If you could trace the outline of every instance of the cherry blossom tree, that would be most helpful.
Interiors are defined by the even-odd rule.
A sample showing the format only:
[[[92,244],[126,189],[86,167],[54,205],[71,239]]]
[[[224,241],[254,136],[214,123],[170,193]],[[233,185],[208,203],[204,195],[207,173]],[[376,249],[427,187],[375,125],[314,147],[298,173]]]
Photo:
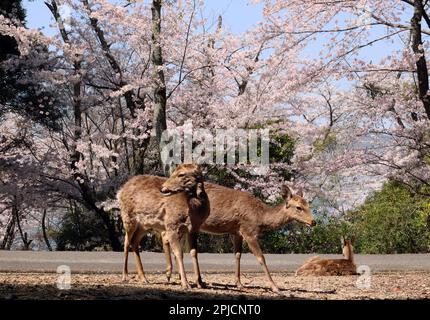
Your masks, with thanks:
[[[334,192],[336,197],[356,195],[361,191],[364,195],[379,185],[386,178],[398,180],[410,187],[415,192],[428,194],[429,172],[429,119],[427,53],[426,39],[429,34],[428,3],[420,0],[406,1],[298,1],[266,0],[264,9],[265,19],[260,26],[261,34],[268,38],[276,39],[281,47],[287,48],[293,45],[299,45],[302,59],[300,69],[303,76],[292,80],[299,88],[299,94],[292,99],[286,97],[280,101],[288,119],[288,124],[299,141],[296,149],[294,162],[299,178],[311,185],[316,192],[327,191]],[[338,188],[333,188],[333,178],[337,181]],[[375,52],[380,59],[378,63],[374,61]]]
[[[71,200],[93,213],[103,222],[114,250],[120,249],[117,212],[111,210],[116,191],[121,183],[130,175],[157,170],[157,147],[149,144],[154,120],[157,128],[182,126],[191,119],[197,127],[206,126],[214,130],[219,126],[226,127],[235,122],[235,115],[241,112],[247,98],[246,87],[253,85],[251,74],[256,74],[261,45],[243,40],[222,29],[221,22],[212,30],[206,28],[206,22],[197,15],[199,3],[193,1],[179,2],[118,2],[114,4],[108,1],[52,1],[45,1],[53,16],[58,33],[53,37],[46,37],[37,31],[11,25],[6,17],[2,20],[1,31],[17,39],[22,58],[31,56],[31,44],[35,39],[50,49],[48,57],[52,67],[32,76],[33,81],[45,81],[46,87],[55,88],[64,111],[59,130],[51,131],[41,128],[26,118],[3,118],[6,124],[2,138],[12,141],[28,131],[28,143],[23,147],[10,148],[0,155],[16,164],[13,154],[19,154],[21,166],[10,169],[2,192],[6,193],[12,182],[29,181],[28,189],[38,195],[40,204],[46,204],[47,194],[56,199],[58,207],[63,207]],[[63,17],[60,8],[67,5],[71,16]],[[34,202],[33,206],[43,213],[47,207]],[[7,128],[20,128],[19,132],[7,133]],[[249,106],[249,119],[257,106]],[[222,115],[230,115],[226,121],[221,120]],[[166,113],[167,122],[163,124],[163,113]]]
[[[81,210],[93,215],[105,229],[112,250],[120,250],[121,230],[115,200],[116,189],[130,176],[143,173],[162,174],[159,157],[161,133],[166,129],[204,128],[215,135],[217,129],[242,129],[267,128],[271,130],[272,161],[264,175],[256,175],[252,166],[236,165],[222,166],[208,165],[209,178],[222,177],[229,186],[251,191],[270,202],[277,200],[282,183],[306,187],[309,194],[328,207],[344,212],[362,201],[370,191],[377,189],[388,178],[400,181],[416,192],[428,195],[430,177],[429,140],[430,102],[426,54],[428,49],[426,38],[430,33],[427,2],[418,0],[360,1],[337,1],[255,0],[264,4],[264,19],[242,34],[233,34],[219,17],[213,22],[202,15],[204,2],[195,0],[171,1],[46,0],[45,4],[52,14],[56,35],[48,36],[17,23],[0,14],[0,33],[15,39],[20,54],[2,62],[2,67],[15,71],[16,67],[37,68],[38,72],[25,72],[24,85],[32,84],[36,98],[20,102],[26,112],[14,113],[0,100],[2,126],[0,133],[0,245],[7,249],[15,237],[29,249],[36,229],[45,235],[42,241],[49,245],[45,222],[61,221],[62,212]],[[62,7],[67,7],[68,16],[63,14]]]

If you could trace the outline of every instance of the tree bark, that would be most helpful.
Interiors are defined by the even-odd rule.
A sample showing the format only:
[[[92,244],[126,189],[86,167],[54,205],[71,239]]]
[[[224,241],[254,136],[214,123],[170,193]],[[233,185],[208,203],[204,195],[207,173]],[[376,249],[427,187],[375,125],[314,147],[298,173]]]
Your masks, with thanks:
[[[47,235],[46,228],[46,219],[47,211],[48,210],[44,209],[42,217],[42,229],[43,237],[49,251],[53,251]]]
[[[15,218],[15,219],[18,229],[21,239],[23,243],[23,250],[27,250],[26,251],[30,249],[30,244],[31,244],[33,240],[29,240],[27,232],[23,232],[21,225],[20,220],[18,205],[18,201],[17,196],[13,196],[12,213],[12,214]]]
[[[122,246],[119,237],[118,233],[112,220],[107,212],[97,207],[96,202],[92,193],[87,184],[85,183],[80,184],[82,197],[83,198],[85,207],[90,210],[96,213],[98,217],[102,220],[107,230],[110,243],[113,251],[122,251]]]
[[[162,0],[153,0],[151,9],[152,15],[152,61],[154,69],[154,89],[153,93],[154,97],[153,123],[153,127],[155,130],[155,138],[156,146],[158,149],[159,158],[161,159],[160,148],[161,136],[163,131],[167,129],[166,118],[166,106],[167,100],[165,78],[163,68],[163,59],[161,45],[161,14]]]
[[[416,68],[418,83],[418,88],[419,98],[422,102],[428,119],[430,119],[430,103],[429,88],[428,71],[425,54],[422,41],[421,22],[424,12],[423,13],[424,8],[421,0],[415,0],[414,5],[414,12],[413,16],[411,20],[411,25],[412,29],[411,31],[412,49],[414,53],[419,56],[416,62]]]
[[[0,246],[0,250],[10,250],[12,244],[15,236],[15,216],[13,213],[12,215],[9,222],[8,222],[3,240]]]

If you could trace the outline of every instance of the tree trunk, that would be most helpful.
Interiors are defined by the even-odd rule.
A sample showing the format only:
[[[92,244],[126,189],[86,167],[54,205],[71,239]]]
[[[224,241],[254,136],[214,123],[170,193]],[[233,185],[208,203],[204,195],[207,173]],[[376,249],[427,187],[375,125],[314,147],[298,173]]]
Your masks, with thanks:
[[[20,220],[18,205],[18,200],[16,196],[13,196],[12,213],[12,214],[15,218],[15,219],[18,229],[21,239],[23,243],[23,250],[27,250],[26,251],[30,249],[30,244],[31,244],[33,240],[29,240],[27,232],[23,232],[21,225]]]
[[[46,219],[47,211],[48,210],[44,209],[42,217],[42,229],[43,237],[49,251],[53,251],[47,235],[46,228]]]
[[[161,136],[163,131],[167,129],[166,118],[166,101],[167,103],[165,78],[163,68],[163,59],[161,45],[161,0],[153,0],[151,9],[152,13],[152,61],[154,69],[154,89],[153,93],[154,95],[153,126],[155,130],[155,141],[159,156],[161,160],[160,148]]]
[[[85,207],[90,210],[96,213],[98,217],[102,220],[105,226],[108,233],[109,240],[113,251],[122,251],[123,248],[119,239],[119,235],[112,220],[107,212],[97,207],[96,202],[90,190],[87,185],[84,183],[80,184],[82,197],[83,197]]]
[[[3,240],[0,246],[0,250],[10,250],[12,244],[15,236],[15,216],[13,213],[12,215],[9,222],[8,222]]]
[[[429,89],[428,71],[422,39],[421,26],[421,21],[423,17],[423,5],[421,0],[415,0],[414,5],[415,8],[413,16],[411,20],[411,25],[412,29],[411,31],[412,49],[414,53],[419,56],[416,62],[416,69],[418,81],[418,89],[419,97],[422,102],[428,119],[430,119],[430,97],[428,93]]]

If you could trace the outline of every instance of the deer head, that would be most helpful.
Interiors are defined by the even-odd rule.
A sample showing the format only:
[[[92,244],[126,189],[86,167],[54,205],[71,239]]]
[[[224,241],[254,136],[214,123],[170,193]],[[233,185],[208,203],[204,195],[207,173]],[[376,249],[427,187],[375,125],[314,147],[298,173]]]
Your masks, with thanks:
[[[312,227],[316,225],[316,222],[310,210],[308,202],[303,198],[303,193],[301,189],[294,195],[288,186],[283,186],[283,197],[285,201],[285,215],[289,216],[292,220],[312,226]]]
[[[198,165],[193,163],[194,164],[182,164],[178,166],[171,175],[169,179],[164,182],[160,190],[162,194],[167,196],[176,193],[184,191],[190,193],[195,193],[198,197],[204,191],[203,186],[203,175],[201,170]]]

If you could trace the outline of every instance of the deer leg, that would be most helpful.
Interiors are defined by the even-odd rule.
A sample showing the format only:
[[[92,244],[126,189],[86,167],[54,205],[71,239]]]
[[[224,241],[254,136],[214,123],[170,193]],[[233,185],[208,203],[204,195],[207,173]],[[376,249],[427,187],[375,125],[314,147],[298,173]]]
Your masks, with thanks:
[[[247,236],[243,235],[249,247],[260,263],[268,279],[271,284],[271,288],[273,292],[280,293],[280,291],[278,287],[273,280],[268,269],[264,256],[256,238],[257,237],[251,236]]]
[[[234,234],[233,237],[233,241],[235,257],[236,267],[235,273],[236,281],[236,287],[240,289],[244,287],[243,286],[240,279],[240,261],[242,252],[242,248],[243,238],[240,234]]]
[[[129,225],[125,225],[125,229],[124,248],[124,261],[123,272],[123,276],[122,280],[127,282],[128,274],[128,257],[131,240],[135,233],[137,228],[136,224],[127,224]]]
[[[183,261],[183,253],[181,245],[181,236],[179,232],[171,231],[170,230],[166,232],[167,239],[172,249],[177,261],[178,269],[181,278],[181,282],[182,288],[186,289],[190,289],[191,288],[187,280]]]
[[[178,272],[176,276],[177,276],[178,281],[181,281],[181,276],[179,272],[179,268],[178,261],[177,259],[174,259],[177,272]]]
[[[198,233],[196,232],[191,231],[188,235],[189,242],[190,248],[190,254],[192,258],[193,267],[195,275],[195,281],[197,285],[198,288],[203,288],[206,286],[205,285],[202,280],[198,261],[198,256],[197,258],[198,252],[197,247]]]
[[[124,241],[124,262],[123,271],[123,275],[122,279],[124,282],[127,281],[128,273],[128,255],[129,251],[130,239],[128,232],[126,230]]]
[[[140,281],[145,283],[149,283],[148,279],[147,279],[145,274],[140,256],[139,249],[139,245],[141,241],[144,234],[144,230],[138,230],[132,240],[131,246],[135,257],[136,265],[137,270]]]
[[[167,281],[170,282],[171,276],[173,272],[173,267],[171,257],[171,247],[168,241],[165,230],[163,231],[161,235],[162,236],[163,250],[165,254],[166,266],[166,273]],[[178,263],[175,257],[174,261],[176,266],[176,270],[180,270],[179,269]],[[177,275],[179,281],[181,281],[181,278],[179,272]]]
[[[170,282],[173,266],[172,268],[171,251],[170,245],[169,243],[166,235],[165,232],[162,232],[161,235],[162,239],[163,249],[165,255],[166,265],[166,272],[167,282]]]

